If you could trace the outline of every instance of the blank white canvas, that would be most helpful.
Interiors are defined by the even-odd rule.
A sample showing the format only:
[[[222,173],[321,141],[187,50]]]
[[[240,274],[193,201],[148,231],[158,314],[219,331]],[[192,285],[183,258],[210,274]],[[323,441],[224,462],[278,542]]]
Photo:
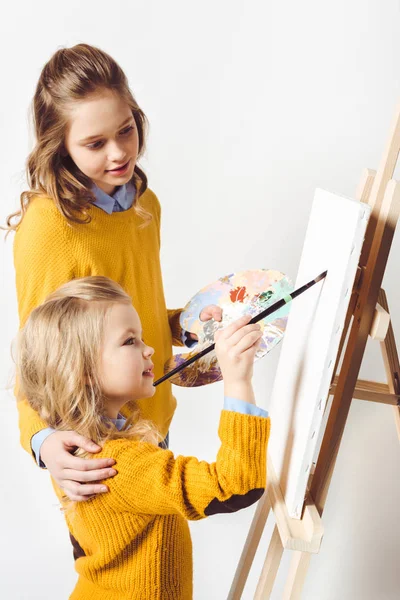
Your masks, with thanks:
[[[313,279],[324,271],[329,270],[326,279],[315,285],[293,301],[284,338],[271,398],[271,435],[269,450],[274,468],[280,480],[282,490],[290,516],[300,519],[311,466],[346,315],[370,212],[369,205],[317,188],[315,195],[305,239],[296,284],[296,288]]]

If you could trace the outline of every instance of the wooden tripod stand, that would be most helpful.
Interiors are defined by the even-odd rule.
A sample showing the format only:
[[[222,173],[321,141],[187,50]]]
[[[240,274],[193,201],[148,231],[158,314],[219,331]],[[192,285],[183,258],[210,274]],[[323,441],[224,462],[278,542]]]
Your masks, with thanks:
[[[392,179],[400,149],[400,105],[394,119],[387,144],[378,171],[365,170],[356,194],[356,199],[369,204],[372,210],[362,250],[355,282],[336,361],[330,392],[333,398],[320,450],[314,471],[310,476],[302,518],[298,520],[289,517],[277,477],[269,459],[267,489],[258,504],[227,600],[240,600],[269,512],[273,510],[276,522],[254,598],[260,600],[270,597],[284,549],[294,550],[293,556],[283,595],[284,600],[296,600],[300,598],[312,553],[319,553],[323,533],[322,516],[334,468],[350,407],[353,398],[393,405],[396,428],[400,439],[400,365],[385,292],[381,287],[394,233],[400,213],[400,183]],[[369,335],[380,342],[388,384],[359,380],[358,376]],[[343,357],[340,373],[336,375],[341,357]]]

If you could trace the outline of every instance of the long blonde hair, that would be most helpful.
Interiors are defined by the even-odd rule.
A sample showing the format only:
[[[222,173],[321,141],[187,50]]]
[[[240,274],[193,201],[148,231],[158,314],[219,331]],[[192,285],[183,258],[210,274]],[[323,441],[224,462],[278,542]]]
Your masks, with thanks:
[[[95,200],[91,180],[82,173],[65,151],[65,138],[68,121],[68,108],[73,102],[80,101],[102,90],[111,90],[124,99],[132,110],[138,132],[139,142],[138,159],[144,153],[147,118],[138,105],[130,90],[126,76],[115,60],[102,50],[87,44],[79,44],[73,47],[58,50],[43,68],[34,94],[32,110],[36,144],[27,161],[27,178],[29,190],[22,192],[20,199],[20,209],[8,216],[5,229],[9,232],[16,229],[21,222],[31,201],[37,196],[52,198],[59,210],[69,222],[89,223],[91,219],[87,210]],[[134,209],[144,220],[144,225],[151,220],[151,216],[140,204],[140,197],[147,188],[147,176],[136,163],[132,180],[137,191]]]
[[[163,439],[153,423],[142,418],[134,402],[129,403],[132,413],[120,431],[105,415],[105,400],[101,387],[98,367],[104,332],[104,321],[107,310],[115,303],[131,303],[131,299],[118,284],[106,277],[92,276],[70,281],[48,297],[40,306],[33,310],[19,334],[17,356],[17,372],[20,398],[26,398],[31,406],[50,427],[60,430],[72,430],[92,440],[102,446],[106,440],[121,438],[133,438],[157,444]]]

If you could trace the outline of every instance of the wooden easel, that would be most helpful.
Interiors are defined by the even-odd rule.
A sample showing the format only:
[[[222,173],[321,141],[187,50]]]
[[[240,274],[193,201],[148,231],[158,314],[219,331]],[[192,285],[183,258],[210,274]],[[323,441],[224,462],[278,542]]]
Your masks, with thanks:
[[[363,246],[356,278],[336,361],[330,392],[333,398],[316,465],[313,473],[310,477],[302,520],[290,519],[271,460],[268,460],[268,478],[267,489],[258,504],[227,600],[240,600],[269,512],[272,508],[276,522],[254,599],[263,600],[270,597],[284,549],[294,550],[293,556],[283,595],[283,600],[299,600],[312,554],[319,552],[323,534],[323,528],[321,519],[352,398],[367,400],[392,405],[398,434],[400,441],[400,366],[385,292],[381,286],[393,237],[400,211],[400,183],[392,179],[400,149],[400,105],[393,121],[387,146],[383,155],[378,171],[365,170],[356,194],[358,200],[369,204],[372,210]],[[380,342],[388,384],[358,380],[358,375],[369,335]],[[343,349],[344,355],[340,373],[336,375]]]

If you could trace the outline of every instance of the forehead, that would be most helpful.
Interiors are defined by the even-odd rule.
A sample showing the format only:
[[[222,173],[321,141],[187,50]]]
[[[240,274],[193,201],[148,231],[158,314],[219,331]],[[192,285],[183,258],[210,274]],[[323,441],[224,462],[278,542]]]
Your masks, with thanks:
[[[90,96],[82,101],[74,102],[69,111],[69,118],[68,135],[72,138],[83,138],[95,135],[105,135],[113,133],[120,127],[122,122],[132,116],[131,109],[125,100],[118,95],[109,90],[105,90],[100,93]]]
[[[106,319],[106,327],[108,332],[112,332],[118,335],[122,329],[128,329],[133,330],[139,333],[141,332],[141,323],[137,312],[131,304],[117,303],[111,305],[107,312]]]

